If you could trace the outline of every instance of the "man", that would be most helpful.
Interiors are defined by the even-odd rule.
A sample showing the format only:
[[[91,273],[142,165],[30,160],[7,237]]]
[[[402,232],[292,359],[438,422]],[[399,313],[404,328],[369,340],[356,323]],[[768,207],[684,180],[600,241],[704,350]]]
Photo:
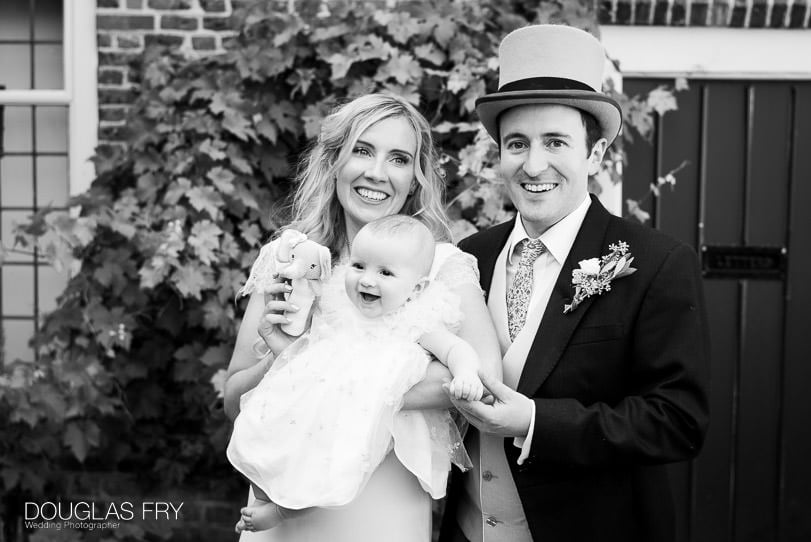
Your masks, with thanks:
[[[584,31],[562,26],[540,25],[520,29],[506,36],[500,48],[500,89],[477,101],[477,111],[485,128],[499,145],[503,183],[518,212],[516,219],[471,236],[459,246],[478,258],[481,278],[503,353],[504,384],[482,376],[496,400],[492,403],[453,401],[475,428],[466,441],[475,469],[455,480],[441,536],[445,542],[669,541],[677,536],[673,504],[664,464],[694,457],[702,444],[708,420],[706,389],[708,365],[706,318],[696,255],[690,247],[647,227],[612,216],[587,191],[588,176],[597,172],[605,151],[618,134],[622,123],[619,104],[599,92],[605,56],[599,41]]]

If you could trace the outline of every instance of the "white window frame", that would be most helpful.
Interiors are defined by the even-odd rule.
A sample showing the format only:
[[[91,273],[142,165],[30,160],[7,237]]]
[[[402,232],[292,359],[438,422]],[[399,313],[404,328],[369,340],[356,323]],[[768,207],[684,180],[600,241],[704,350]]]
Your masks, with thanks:
[[[638,27],[601,25],[602,41],[610,57],[618,61],[623,77],[710,79],[779,80],[811,80],[811,43],[811,31],[795,29],[755,29],[688,27]]]
[[[90,161],[98,141],[98,120],[97,75],[98,56],[96,38],[96,2],[87,0],[63,0],[63,57],[64,85],[63,89],[49,90],[32,89],[26,90],[0,90],[0,105],[25,106],[68,106],[68,139],[69,193],[73,195],[86,191],[95,176],[95,165]]]

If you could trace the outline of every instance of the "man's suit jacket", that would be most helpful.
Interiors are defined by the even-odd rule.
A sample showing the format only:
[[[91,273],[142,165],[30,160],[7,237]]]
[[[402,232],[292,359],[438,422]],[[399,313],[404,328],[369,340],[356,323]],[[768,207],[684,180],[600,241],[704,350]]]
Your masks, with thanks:
[[[556,283],[531,348],[516,390],[533,399],[537,407],[530,456],[521,467],[516,462],[519,450],[505,438],[505,450],[533,538],[541,542],[645,541],[662,542],[674,539],[675,523],[672,499],[664,464],[694,457],[701,447],[708,422],[707,388],[708,362],[708,335],[700,275],[696,255],[692,248],[650,228],[610,215],[594,198]],[[610,291],[587,299],[571,313],[563,314],[564,305],[573,299],[572,272],[581,260],[607,255],[609,243],[628,242],[636,273],[613,281]],[[482,289],[489,290],[495,263],[513,228],[514,220],[469,237],[458,245],[478,258]],[[454,516],[451,498],[449,516]]]

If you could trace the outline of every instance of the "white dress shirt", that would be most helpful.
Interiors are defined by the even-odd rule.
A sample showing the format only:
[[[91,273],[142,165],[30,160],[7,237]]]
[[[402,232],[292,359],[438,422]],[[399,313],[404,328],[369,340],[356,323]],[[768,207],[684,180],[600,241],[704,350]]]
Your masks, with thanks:
[[[531,346],[537,333],[542,333],[540,323],[561,269],[569,253],[591,203],[587,195],[584,200],[575,210],[544,232],[539,238],[547,249],[533,263],[533,286],[524,327],[511,342],[507,321],[506,294],[513,281],[520,259],[519,242],[529,238],[520,215],[516,217],[515,225],[504,247],[497,258],[489,290],[488,307],[495,325],[503,359],[504,383],[512,389],[516,388]],[[472,431],[466,443],[474,468],[465,478],[465,486],[456,517],[465,536],[472,542],[532,542],[525,515],[504,453],[502,437]],[[533,401],[531,422],[526,438],[514,438],[513,444],[522,449],[518,461],[520,465],[529,454],[534,431],[535,405]]]

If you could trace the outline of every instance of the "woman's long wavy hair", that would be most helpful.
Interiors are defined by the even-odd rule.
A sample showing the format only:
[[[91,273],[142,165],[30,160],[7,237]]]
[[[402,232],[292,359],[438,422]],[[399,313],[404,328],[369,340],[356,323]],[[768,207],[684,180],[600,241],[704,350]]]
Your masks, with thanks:
[[[443,205],[444,182],[428,122],[413,106],[400,97],[383,93],[374,93],[359,97],[334,109],[322,122],[320,134],[302,158],[296,177],[297,185],[292,204],[292,222],[289,226],[305,233],[312,239],[328,247],[336,258],[347,243],[344,211],[339,202],[336,191],[337,175],[349,158],[360,136],[373,125],[387,118],[403,118],[407,120],[417,136],[417,158],[414,163],[416,185],[414,191],[408,196],[400,213],[410,215],[423,221],[438,241],[448,241],[452,237]]]

